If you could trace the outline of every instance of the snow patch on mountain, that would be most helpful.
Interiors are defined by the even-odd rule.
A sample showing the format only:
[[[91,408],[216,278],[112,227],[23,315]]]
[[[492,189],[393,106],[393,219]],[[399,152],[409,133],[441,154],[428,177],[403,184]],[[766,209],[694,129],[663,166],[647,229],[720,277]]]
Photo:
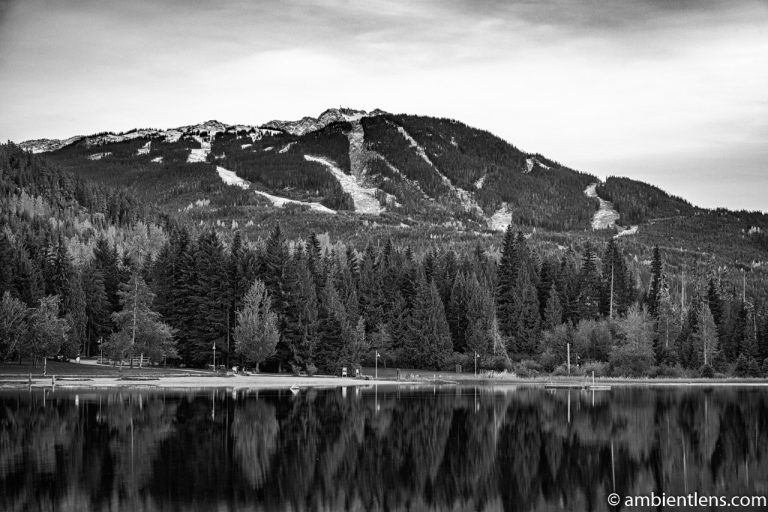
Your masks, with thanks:
[[[613,238],[618,238],[624,236],[628,236],[637,234],[639,229],[639,226],[635,225],[631,226],[631,227],[620,230]]]
[[[137,150],[137,155],[145,155],[149,154],[151,147],[151,141],[149,141]]]
[[[101,152],[103,153],[98,153],[92,154],[88,156],[88,159],[93,160],[100,160],[104,158],[106,158],[112,155],[112,153],[110,152]]]
[[[277,196],[264,192],[258,190],[252,189],[252,192],[267,199],[276,207],[282,208],[287,204],[296,204],[301,205],[322,213],[326,213],[335,214],[335,211],[318,203],[299,201]],[[251,189],[251,184],[246,180],[240,177],[233,171],[217,166],[216,169],[219,176],[225,184],[232,186],[237,186],[245,190]]]
[[[369,113],[363,110],[359,110],[344,108],[332,108],[325,111],[316,118],[307,116],[297,121],[284,121],[274,120],[264,124],[262,128],[277,130],[299,136],[322,129],[333,123],[342,121],[351,122],[356,122],[365,117],[369,117],[386,114],[386,113],[378,109]]]
[[[512,214],[507,203],[502,203],[502,205],[488,220],[488,225],[489,229],[497,231],[504,231],[511,222],[512,218]]]
[[[405,128],[401,126],[397,126],[398,131],[405,139],[421,158],[428,164],[434,168],[435,167],[431,160],[430,160],[423,147],[421,147],[413,137],[409,134]],[[445,177],[444,181],[448,179]]]
[[[250,144],[243,144],[241,145],[241,149],[244,149],[242,150],[252,147],[252,144],[248,143]]]
[[[163,157],[161,156],[159,156],[152,159],[151,162],[156,163],[162,163],[163,161]]]
[[[201,147],[197,149],[191,149],[187,159],[187,163],[195,163],[206,162],[209,154],[211,150],[211,142],[201,137],[201,136],[196,135],[192,137],[200,143]]]
[[[528,174],[529,173],[533,170],[535,163],[534,159],[530,158],[526,158],[526,168],[523,172],[524,174]]]
[[[534,157],[530,157],[526,159],[526,167],[523,171],[524,175],[530,173],[534,168],[537,165],[542,168],[548,170],[552,168],[542,163],[538,158]]]
[[[216,170],[219,176],[225,184],[233,186],[237,186],[246,190],[250,188],[250,183],[243,179],[237,176],[237,174],[233,171],[228,170],[220,166],[216,166]]]
[[[263,152],[265,152],[271,151],[275,148],[272,146],[270,146],[265,148],[264,147]]]
[[[474,183],[474,187],[479,190],[480,188],[481,190],[484,185],[485,181],[487,177],[487,175],[484,175]]]
[[[474,211],[482,216],[483,212],[470,192],[454,186],[450,179],[441,172],[434,164],[428,156],[423,147],[419,145],[415,139],[407,132],[404,127],[398,125],[397,129],[409,144],[424,161],[434,169],[442,181],[461,202],[464,211]]]
[[[181,209],[179,209],[180,213],[182,211],[188,211],[196,207],[200,208],[201,207],[209,206],[211,202],[210,199],[199,199],[194,202]]]
[[[304,155],[305,160],[322,164],[330,171],[340,184],[343,190],[351,196],[353,200],[355,208],[355,212],[374,215],[379,215],[384,210],[376,196],[377,189],[365,187],[360,184],[356,176],[344,173],[335,163],[325,157],[310,155]]]
[[[598,183],[592,183],[584,190],[584,194],[588,197],[599,201],[599,210],[594,214],[591,225],[594,230],[606,229],[614,227],[619,218],[619,214],[613,207],[612,203],[599,197],[597,194],[596,189]]]
[[[54,139],[40,139],[30,140],[20,143],[19,146],[26,151],[30,151],[34,154],[55,151],[79,141],[86,137],[79,135],[64,140]]]
[[[278,151],[278,153],[283,154],[288,152],[292,146],[296,144],[296,142],[295,141],[287,144]]]

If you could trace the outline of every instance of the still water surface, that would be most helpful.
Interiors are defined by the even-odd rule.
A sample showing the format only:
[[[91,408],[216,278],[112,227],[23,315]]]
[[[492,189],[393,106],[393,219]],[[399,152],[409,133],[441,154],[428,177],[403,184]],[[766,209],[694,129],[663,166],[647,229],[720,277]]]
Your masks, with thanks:
[[[527,387],[393,388],[239,392],[225,390],[182,392],[144,391],[17,391],[0,393],[0,511],[418,510],[609,511],[605,496],[614,491],[622,495],[645,494],[768,495],[768,390],[756,388],[680,389],[627,388],[595,393]]]

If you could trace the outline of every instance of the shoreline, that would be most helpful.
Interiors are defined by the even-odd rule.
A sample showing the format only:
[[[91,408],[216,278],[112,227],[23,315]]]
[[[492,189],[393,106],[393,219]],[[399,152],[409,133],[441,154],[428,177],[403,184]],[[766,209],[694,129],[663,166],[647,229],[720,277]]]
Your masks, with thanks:
[[[479,387],[518,386],[543,387],[553,385],[558,389],[582,389],[591,384],[592,379],[559,377],[546,377],[524,378],[511,377],[489,378],[459,375],[410,376],[404,380],[385,378],[377,380],[330,376],[301,376],[272,374],[223,376],[189,374],[185,375],[131,376],[69,376],[65,375],[46,376],[35,375],[30,382],[28,375],[6,375],[0,378],[0,390],[8,390],[33,388],[98,389],[174,389],[182,390],[224,388],[229,389],[271,389],[400,386],[475,386]],[[712,379],[688,379],[598,378],[594,384],[622,387],[768,387],[768,379],[738,379],[734,378]]]

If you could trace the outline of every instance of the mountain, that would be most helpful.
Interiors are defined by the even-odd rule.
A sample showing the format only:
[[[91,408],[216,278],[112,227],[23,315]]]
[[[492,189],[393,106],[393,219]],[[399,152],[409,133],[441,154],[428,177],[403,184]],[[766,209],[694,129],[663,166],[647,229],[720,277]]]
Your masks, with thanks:
[[[354,237],[373,227],[408,237],[407,230],[427,231],[438,237],[489,235],[503,230],[510,223],[528,232],[585,234],[638,239],[641,246],[660,242],[695,252],[711,254],[713,244],[751,264],[761,261],[762,236],[768,229],[764,215],[745,212],[707,211],[648,184],[626,178],[608,178],[605,182],[538,153],[528,153],[489,132],[449,119],[340,108],[295,121],[271,121],[261,125],[227,124],[215,120],[169,129],[138,129],[122,133],[102,133],[65,139],[25,141],[20,145],[84,179],[130,190],[137,198],[157,211],[191,224],[236,227],[261,233],[276,221],[286,220],[287,228],[331,232],[343,237]],[[699,243],[703,235],[696,226],[704,224],[717,225],[715,242]],[[737,244],[722,241],[733,237],[740,238]]]

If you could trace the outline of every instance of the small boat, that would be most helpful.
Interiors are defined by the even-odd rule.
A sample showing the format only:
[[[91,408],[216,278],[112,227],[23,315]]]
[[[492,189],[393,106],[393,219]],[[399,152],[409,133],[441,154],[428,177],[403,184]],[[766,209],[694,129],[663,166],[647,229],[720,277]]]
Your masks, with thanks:
[[[593,391],[601,391],[610,390],[611,386],[609,385],[601,384],[599,385],[590,385],[588,386],[588,390]]]

